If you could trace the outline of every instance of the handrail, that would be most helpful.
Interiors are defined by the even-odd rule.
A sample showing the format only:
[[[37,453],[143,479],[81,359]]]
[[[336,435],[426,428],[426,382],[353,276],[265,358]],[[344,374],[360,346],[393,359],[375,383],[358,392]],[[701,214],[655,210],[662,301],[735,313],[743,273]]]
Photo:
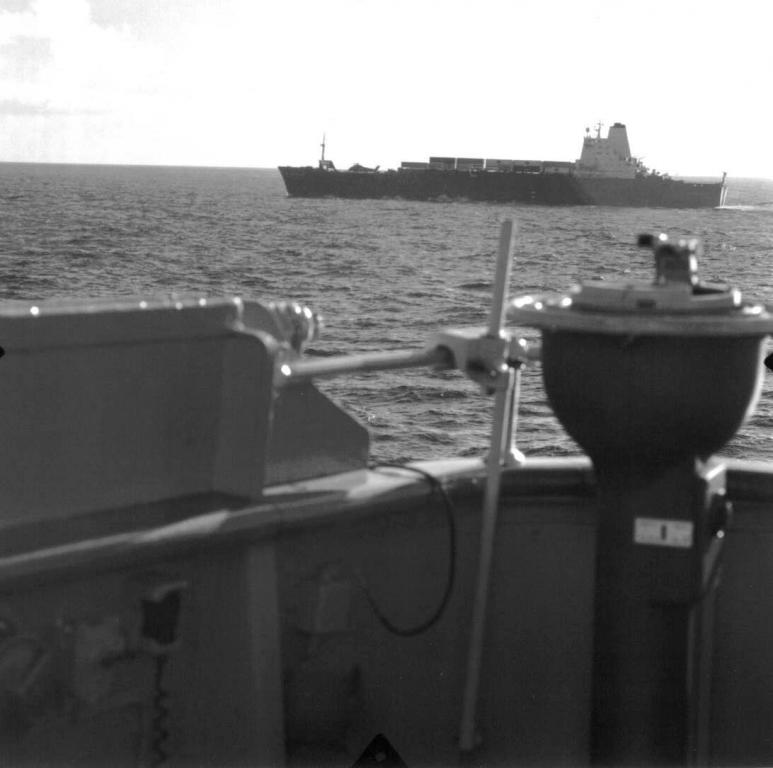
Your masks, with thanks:
[[[448,369],[454,367],[452,354],[446,348],[436,347],[431,349],[419,350],[404,350],[384,351],[318,359],[305,359],[285,360],[278,367],[274,382],[278,386],[305,381],[313,378],[335,376],[347,373],[355,374],[383,370],[389,370],[420,367],[432,367],[438,369]]]

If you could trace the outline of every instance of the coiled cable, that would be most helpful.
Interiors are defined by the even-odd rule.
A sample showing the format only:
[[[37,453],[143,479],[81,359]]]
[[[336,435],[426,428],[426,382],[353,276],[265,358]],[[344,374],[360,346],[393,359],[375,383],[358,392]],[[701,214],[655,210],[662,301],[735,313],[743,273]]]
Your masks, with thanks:
[[[422,634],[438,623],[447,608],[453,589],[455,578],[457,554],[456,527],[453,504],[446,490],[438,478],[431,473],[417,467],[394,463],[379,463],[370,464],[370,469],[375,470],[383,468],[390,468],[404,470],[416,473],[428,481],[433,493],[438,495],[442,501],[447,523],[448,533],[448,569],[445,589],[441,600],[435,611],[426,619],[413,627],[402,627],[397,625],[384,614],[375,601],[364,581],[359,577],[359,584],[374,614],[382,626],[390,633],[402,637],[412,637]]]

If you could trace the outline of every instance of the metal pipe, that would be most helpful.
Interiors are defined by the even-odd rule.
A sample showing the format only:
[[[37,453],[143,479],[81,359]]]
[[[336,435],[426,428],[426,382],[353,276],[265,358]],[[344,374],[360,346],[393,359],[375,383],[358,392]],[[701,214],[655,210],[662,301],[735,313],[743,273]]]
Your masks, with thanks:
[[[502,471],[505,458],[510,452],[510,437],[508,433],[512,426],[512,410],[514,402],[515,369],[508,367],[501,374],[501,378],[496,392],[488,464],[488,471],[483,504],[478,576],[473,608],[472,625],[460,729],[459,746],[462,752],[471,752],[475,746],[476,714],[490,577],[496,527]],[[492,307],[489,322],[488,336],[496,338],[501,334],[505,317],[513,241],[513,221],[505,220],[501,229]]]
[[[507,425],[503,437],[503,458],[505,466],[511,467],[523,465],[525,459],[524,455],[517,447],[517,438],[516,434],[517,420],[517,414],[519,409],[520,397],[521,371],[520,365],[514,368],[514,378],[507,416]]]
[[[506,375],[506,386],[496,392],[491,439],[491,446],[488,459],[488,471],[484,497],[477,585],[474,599],[470,645],[468,656],[459,745],[462,752],[471,752],[475,746],[476,713],[483,645],[488,593],[498,509],[503,457],[503,446],[509,403],[511,399],[514,380],[514,369],[509,369]]]
[[[308,359],[288,360],[278,367],[275,383],[281,386],[320,377],[334,376],[344,373],[365,373],[373,371],[429,366],[439,368],[453,368],[453,359],[449,350],[440,347],[427,350],[400,350],[358,354],[317,359]]]
[[[499,338],[506,321],[506,310],[511,264],[511,255],[514,230],[512,219],[503,221],[501,228],[493,291],[492,305],[489,317],[488,336],[494,338]]]

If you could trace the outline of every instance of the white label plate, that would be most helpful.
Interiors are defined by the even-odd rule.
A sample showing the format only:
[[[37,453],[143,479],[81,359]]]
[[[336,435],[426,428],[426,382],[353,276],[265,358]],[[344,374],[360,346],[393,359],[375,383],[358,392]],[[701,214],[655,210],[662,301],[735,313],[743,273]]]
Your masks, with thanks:
[[[636,517],[635,521],[634,534],[634,542],[638,544],[682,548],[691,548],[693,544],[693,532],[694,526],[692,521],[667,519]]]

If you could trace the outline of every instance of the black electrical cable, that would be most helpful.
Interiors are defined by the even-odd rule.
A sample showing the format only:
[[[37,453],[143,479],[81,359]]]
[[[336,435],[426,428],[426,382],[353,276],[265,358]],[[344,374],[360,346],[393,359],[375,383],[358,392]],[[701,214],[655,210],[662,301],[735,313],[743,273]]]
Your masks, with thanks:
[[[379,462],[369,466],[373,471],[382,468],[392,468],[413,472],[425,478],[429,483],[433,493],[437,493],[443,502],[443,508],[446,514],[449,540],[449,555],[448,574],[444,594],[436,610],[425,620],[413,627],[400,627],[390,620],[379,608],[366,585],[360,579],[360,585],[370,606],[378,620],[386,630],[395,635],[402,637],[412,637],[424,633],[439,621],[446,609],[452,593],[455,579],[457,553],[456,536],[456,527],[453,504],[446,490],[438,478],[425,470],[416,467],[393,463],[383,463]]]
[[[165,765],[170,757],[166,747],[169,737],[168,723],[169,711],[167,702],[168,694],[163,681],[165,668],[169,657],[163,653],[155,656],[153,709],[152,728],[152,750],[153,754],[151,764],[154,768]]]

